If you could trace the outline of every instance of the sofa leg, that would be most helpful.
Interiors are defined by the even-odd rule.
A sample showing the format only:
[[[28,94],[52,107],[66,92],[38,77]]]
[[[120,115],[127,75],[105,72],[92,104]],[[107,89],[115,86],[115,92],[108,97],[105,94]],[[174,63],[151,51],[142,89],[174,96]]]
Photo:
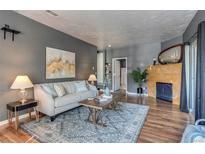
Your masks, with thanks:
[[[54,121],[56,117],[55,116],[51,116],[50,119],[52,123]]]

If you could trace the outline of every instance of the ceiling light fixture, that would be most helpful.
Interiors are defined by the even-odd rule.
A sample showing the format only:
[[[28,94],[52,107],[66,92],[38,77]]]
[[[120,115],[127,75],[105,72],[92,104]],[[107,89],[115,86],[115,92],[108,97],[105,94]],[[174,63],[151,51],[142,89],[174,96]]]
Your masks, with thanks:
[[[108,47],[111,48],[111,45],[109,43]]]
[[[46,12],[50,14],[50,15],[57,16],[58,16],[58,14],[50,10],[46,10]]]

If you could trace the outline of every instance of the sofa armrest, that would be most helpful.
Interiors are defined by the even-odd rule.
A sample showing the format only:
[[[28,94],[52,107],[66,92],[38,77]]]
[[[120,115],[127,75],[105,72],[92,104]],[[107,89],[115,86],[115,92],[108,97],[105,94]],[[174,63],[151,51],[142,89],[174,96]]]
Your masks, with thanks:
[[[199,125],[201,121],[202,122],[205,122],[205,119],[198,119],[195,123],[195,125]]]
[[[89,84],[89,89],[93,91],[97,91],[97,90],[96,86]]]
[[[98,91],[96,87],[96,86],[89,84],[89,90],[93,92],[92,93],[95,95],[93,96],[97,96]]]
[[[55,106],[55,102],[53,97],[44,91],[40,85],[35,85],[34,88],[34,96],[35,100],[38,100],[39,102],[38,110],[43,113],[49,116],[54,116],[55,114],[55,109],[54,111]]]

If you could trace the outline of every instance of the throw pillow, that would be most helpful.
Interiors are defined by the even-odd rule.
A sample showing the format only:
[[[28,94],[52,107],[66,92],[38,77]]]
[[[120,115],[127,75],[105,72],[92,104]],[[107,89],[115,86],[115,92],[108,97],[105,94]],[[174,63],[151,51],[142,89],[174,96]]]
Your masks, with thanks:
[[[52,84],[43,84],[45,85],[41,85],[42,89],[47,93],[52,96],[55,97],[57,96],[57,94]]]
[[[88,91],[87,87],[85,83],[85,81],[78,81],[80,82],[76,82],[74,83],[76,88],[76,92],[81,92]]]
[[[60,97],[61,97],[65,95],[66,93],[64,88],[63,85],[60,85],[54,84],[54,88],[59,98]]]
[[[64,87],[66,90],[66,91],[68,94],[72,94],[76,92],[75,88],[76,90],[74,83],[70,82],[66,82],[68,83],[65,83]]]

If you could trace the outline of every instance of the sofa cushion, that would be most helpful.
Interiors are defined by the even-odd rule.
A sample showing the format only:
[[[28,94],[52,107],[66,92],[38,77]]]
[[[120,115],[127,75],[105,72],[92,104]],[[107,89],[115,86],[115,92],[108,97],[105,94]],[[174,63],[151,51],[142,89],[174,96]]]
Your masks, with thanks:
[[[53,84],[42,84],[41,86],[44,91],[50,95],[54,97],[58,96],[57,95],[57,94],[53,86]]]
[[[76,93],[88,91],[85,81],[77,81],[79,82],[74,82],[76,89]]]
[[[67,94],[67,95],[60,97],[55,98],[55,107],[59,107],[67,105],[71,103],[75,103],[80,101],[80,95],[76,94]]]
[[[205,126],[199,125],[187,125],[185,130],[183,134],[181,142],[184,143],[190,143],[197,142],[197,138],[198,140],[200,136],[200,138],[205,138]]]
[[[196,136],[193,140],[193,143],[205,143],[205,137],[200,136]]]
[[[71,94],[76,93],[76,89],[74,83],[72,82],[64,82],[63,85],[66,90],[67,94]]]
[[[96,86],[92,85],[89,84],[88,87],[89,85],[89,90],[91,90],[97,92],[97,90]]]
[[[78,93],[80,97],[80,101],[87,99],[90,97],[95,97],[94,93],[93,92],[89,90],[90,91],[86,91],[84,92]]]
[[[54,88],[59,98],[60,97],[61,97],[65,95],[66,93],[64,86],[61,84],[54,84]]]

